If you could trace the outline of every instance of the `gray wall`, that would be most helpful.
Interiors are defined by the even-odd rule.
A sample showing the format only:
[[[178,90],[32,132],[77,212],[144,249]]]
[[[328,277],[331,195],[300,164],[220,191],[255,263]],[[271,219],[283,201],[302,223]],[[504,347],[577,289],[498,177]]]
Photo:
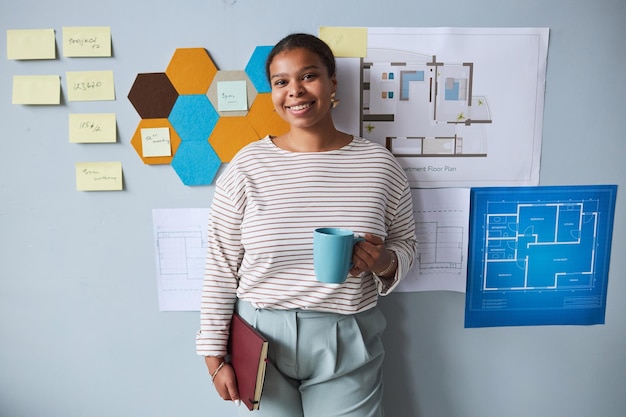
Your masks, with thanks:
[[[209,206],[213,187],[184,187],[170,166],[145,166],[128,143],[140,119],[126,97],[137,72],[163,72],[175,48],[205,46],[220,69],[243,69],[255,45],[270,45],[292,30],[316,33],[319,26],[427,26],[550,27],[550,34],[541,175],[541,184],[619,184],[605,325],[463,329],[464,294],[442,292],[393,294],[381,302],[388,319],[385,399],[387,415],[395,417],[626,416],[626,313],[624,188],[626,184],[624,122],[626,111],[626,24],[626,3],[622,0],[488,0],[462,1],[359,0],[299,2],[281,0],[107,1],[100,5],[78,0],[22,0],[0,4],[0,28],[4,40],[6,29],[55,28],[59,45],[62,26],[111,25],[115,58],[33,62],[6,61],[6,42],[0,42],[0,120],[2,124],[0,161],[0,417],[173,416],[233,416],[234,409],[215,395],[201,360],[194,354],[194,333],[198,325],[197,313],[158,313],[151,221],[151,208]],[[117,102],[71,103],[43,108],[11,105],[12,74],[64,74],[66,70],[111,69],[115,71]],[[115,112],[118,119],[118,144],[92,145],[68,144],[67,115],[72,112]],[[94,193],[75,192],[73,163],[92,160],[123,161],[126,191]]]

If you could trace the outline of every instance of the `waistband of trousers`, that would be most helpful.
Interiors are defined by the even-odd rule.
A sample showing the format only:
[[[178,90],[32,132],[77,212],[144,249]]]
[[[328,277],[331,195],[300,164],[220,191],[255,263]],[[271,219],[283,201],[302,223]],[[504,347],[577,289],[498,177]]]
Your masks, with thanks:
[[[267,309],[255,307],[251,302],[241,299],[237,299],[235,310],[239,312],[247,311],[250,312],[258,310],[262,311],[266,313],[290,315],[295,315],[299,318],[303,319],[324,318],[328,319],[330,318],[339,319],[351,316],[351,314],[345,314],[334,312],[329,312],[305,309]],[[356,315],[364,313],[370,310],[365,311],[360,313],[356,313]]]

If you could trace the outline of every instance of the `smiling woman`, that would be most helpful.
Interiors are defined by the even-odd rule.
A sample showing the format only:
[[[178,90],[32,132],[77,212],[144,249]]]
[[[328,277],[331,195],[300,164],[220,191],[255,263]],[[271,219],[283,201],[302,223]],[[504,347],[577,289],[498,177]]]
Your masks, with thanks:
[[[277,45],[268,57],[266,68],[271,87],[272,99],[275,109],[280,116],[290,124],[292,130],[285,134],[272,139],[278,147],[291,151],[327,151],[341,148],[352,140],[351,136],[335,129],[330,111],[332,107],[337,84],[334,58],[329,47],[318,38],[306,36],[293,36],[286,38]]]
[[[286,37],[273,48],[267,59],[266,70],[275,112],[289,124],[289,132],[251,143],[238,152],[217,182],[209,221],[207,255],[201,310],[201,328],[197,336],[197,352],[204,357],[217,392],[225,400],[239,401],[234,370],[226,361],[229,325],[234,309],[269,340],[267,373],[259,410],[254,415],[275,417],[340,416],[382,416],[382,364],[384,353],[381,337],[386,321],[377,307],[378,295],[387,295],[408,272],[416,256],[415,229],[410,191],[406,175],[391,153],[383,146],[335,129],[332,116],[337,83],[333,53],[323,41],[309,34],[294,34]],[[350,229],[359,237],[350,259],[342,260],[351,267],[348,276],[338,284],[316,277],[313,259],[313,230],[325,227]],[[240,406],[240,413],[245,416],[249,410]]]

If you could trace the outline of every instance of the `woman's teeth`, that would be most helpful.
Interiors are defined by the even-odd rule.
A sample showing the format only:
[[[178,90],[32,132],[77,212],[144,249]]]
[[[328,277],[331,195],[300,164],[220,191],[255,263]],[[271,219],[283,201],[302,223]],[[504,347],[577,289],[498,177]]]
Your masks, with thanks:
[[[296,111],[305,109],[311,106],[309,105],[311,104],[301,104],[303,105],[292,106],[288,107],[292,110],[296,110]]]

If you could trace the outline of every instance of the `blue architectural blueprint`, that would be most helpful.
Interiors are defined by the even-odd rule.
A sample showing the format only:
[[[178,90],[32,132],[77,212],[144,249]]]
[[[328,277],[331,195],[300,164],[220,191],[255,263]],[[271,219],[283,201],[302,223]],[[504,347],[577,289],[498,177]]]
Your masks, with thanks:
[[[610,252],[617,185],[596,186],[487,187],[470,189],[470,232],[465,321],[465,327],[514,326],[527,325],[587,325],[604,323]]]

